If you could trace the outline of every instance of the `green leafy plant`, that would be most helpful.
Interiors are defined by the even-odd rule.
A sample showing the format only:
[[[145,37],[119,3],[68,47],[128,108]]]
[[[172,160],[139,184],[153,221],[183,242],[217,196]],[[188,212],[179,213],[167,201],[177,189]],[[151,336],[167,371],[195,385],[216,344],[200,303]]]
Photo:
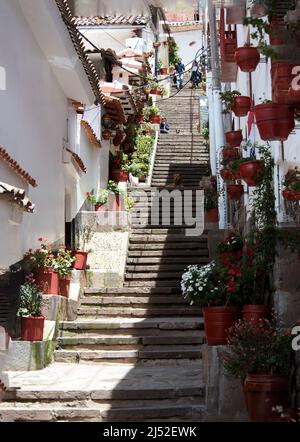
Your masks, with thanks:
[[[207,211],[218,207],[218,198],[219,196],[217,190],[215,186],[208,186],[204,191],[204,207],[205,211]]]
[[[110,180],[108,181],[108,185],[107,187],[108,191],[116,194],[117,196],[120,192],[120,188],[119,188],[117,183],[112,180]]]
[[[155,115],[161,115],[160,109],[156,106],[151,106],[144,108],[143,113],[146,119],[149,119],[150,116]]]
[[[61,246],[59,249],[55,258],[53,268],[57,271],[60,278],[65,278],[71,274],[73,264],[76,258],[73,255],[71,250],[65,248],[65,246]]]
[[[41,316],[41,309],[42,295],[38,289],[33,274],[28,274],[25,279],[25,283],[20,286],[20,299],[17,312],[17,315],[21,317],[37,317]]]
[[[276,326],[275,321],[262,320],[258,326],[250,321],[240,321],[230,330],[228,340],[229,348],[222,353],[222,361],[225,369],[228,374],[244,381],[248,373],[275,374],[286,375],[289,373],[291,357],[291,336],[283,334]]]
[[[103,205],[107,203],[108,199],[108,191],[105,189],[99,189],[99,191],[95,194],[88,192],[86,193],[87,199],[90,202],[95,205],[98,204],[99,204]]]
[[[173,38],[169,38],[168,40],[169,54],[169,64],[173,66],[175,66],[177,62],[178,62],[180,58],[179,53],[179,48],[174,39]]]
[[[234,104],[234,98],[238,96],[241,96],[241,93],[239,91],[235,90],[231,91],[228,91],[220,92],[220,97],[222,102],[224,106],[222,113],[227,114],[231,112],[233,104]]]
[[[52,249],[52,244],[45,238],[41,237],[37,239],[40,243],[40,247],[35,250],[30,249],[29,251],[25,253],[24,257],[23,266],[26,272],[31,272],[40,268],[47,267],[53,267],[54,261],[54,255]]]

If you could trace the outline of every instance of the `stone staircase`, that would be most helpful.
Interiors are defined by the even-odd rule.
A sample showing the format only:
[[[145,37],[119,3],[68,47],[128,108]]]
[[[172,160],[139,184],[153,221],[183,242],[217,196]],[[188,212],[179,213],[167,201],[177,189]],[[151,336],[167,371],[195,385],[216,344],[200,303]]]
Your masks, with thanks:
[[[200,308],[188,305],[180,293],[180,281],[183,270],[190,264],[206,264],[209,260],[206,234],[187,237],[184,223],[177,224],[177,215],[182,213],[185,197],[191,210],[195,210],[197,201],[195,192],[186,197],[182,192],[187,188],[194,189],[199,188],[201,178],[207,169],[208,154],[197,131],[198,91],[184,89],[175,97],[162,103],[161,107],[171,125],[170,133],[160,136],[151,187],[143,189],[140,195],[134,194],[136,201],[132,214],[132,226],[129,242],[125,280],[122,288],[108,289],[86,288],[82,298],[77,320],[72,322],[62,322],[54,364],[44,370],[40,385],[35,379],[36,389],[27,386],[36,378],[29,371],[24,382],[25,387],[7,395],[7,401],[0,408],[0,419],[66,421],[179,421],[199,421],[203,419],[204,403],[204,388],[202,379],[201,348],[203,341],[203,320]],[[156,188],[172,185],[174,171],[182,174],[182,186],[178,189],[182,196],[181,204],[170,203],[170,223],[166,223],[162,212],[163,205]],[[156,223],[151,222],[153,212],[157,213]]]

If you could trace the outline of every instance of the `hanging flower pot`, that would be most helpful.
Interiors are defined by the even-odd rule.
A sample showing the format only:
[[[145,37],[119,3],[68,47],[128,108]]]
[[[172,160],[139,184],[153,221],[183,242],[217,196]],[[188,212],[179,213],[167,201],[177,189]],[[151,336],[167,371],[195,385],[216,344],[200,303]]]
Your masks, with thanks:
[[[273,103],[269,103],[261,104],[254,106],[254,110],[256,122],[261,138],[266,141],[283,141],[287,139],[290,133],[294,128],[295,125],[293,108],[287,105],[284,105],[271,102]]]
[[[242,196],[244,192],[244,190],[243,185],[239,184],[228,184],[227,187],[227,192],[229,199],[234,200],[239,200]]]
[[[35,280],[38,287],[41,292],[46,295],[59,295],[58,273],[55,271],[50,267],[42,267],[38,269],[37,269],[35,273]]]
[[[269,421],[277,421],[281,420],[280,416],[274,412],[274,408],[278,406],[287,407],[288,403],[288,391],[289,381],[288,376],[283,375],[259,374],[248,374],[245,380],[244,387],[245,387],[246,401],[250,417],[252,421],[268,422]]]
[[[226,147],[222,149],[222,157],[224,161],[229,161],[233,160],[238,159],[240,155],[239,153],[239,149],[230,147]],[[230,170],[231,175],[232,177],[232,174]]]
[[[220,174],[221,178],[225,181],[229,181],[233,179],[233,175],[231,171],[229,169],[225,168],[224,168],[220,170]]]
[[[256,326],[259,326],[260,320],[268,318],[270,314],[270,310],[268,306],[264,305],[254,304],[243,305],[243,320],[251,322]]]
[[[249,111],[251,106],[251,102],[250,97],[244,96],[236,96],[235,98],[234,96],[233,104],[231,108],[234,113],[237,117],[242,117],[247,115]]]
[[[240,309],[237,307],[207,307],[203,308],[204,322],[206,338],[208,345],[226,345],[227,343],[228,330],[236,323],[240,316]]]
[[[143,114],[138,115],[136,116],[136,120],[141,123],[145,121],[145,118]]]
[[[282,191],[282,197],[288,201],[294,201],[294,191],[291,189],[287,188]]]
[[[152,124],[160,124],[161,120],[161,116],[159,115],[150,115],[149,118],[149,122]]]
[[[103,130],[105,131],[102,131],[102,138],[105,140],[109,140],[111,136],[111,131],[107,129]]]
[[[257,48],[255,47],[248,46],[244,46],[244,47],[237,48],[235,52],[235,58],[236,62],[241,70],[241,71],[246,72],[254,72],[260,60],[260,55]]]
[[[67,298],[69,297],[69,293],[70,287],[71,277],[69,276],[64,277],[66,278],[59,278],[59,283],[60,295],[65,297]]]
[[[239,147],[243,139],[241,130],[235,130],[237,131],[233,131],[225,132],[225,138],[227,143],[232,147]]]
[[[118,132],[114,138],[113,141],[114,146],[119,146],[121,143],[123,139],[123,135],[124,136],[122,132]]]
[[[250,16],[254,18],[258,18],[263,17],[267,15],[266,7],[262,4],[257,2],[253,4],[250,9]]]
[[[219,216],[218,212],[218,208],[213,208],[208,210],[207,209],[206,214],[207,222],[215,223],[218,222]]]
[[[21,317],[21,337],[22,341],[41,341],[43,340],[43,336],[44,324],[45,319],[43,316],[35,317],[31,316],[29,317]]]
[[[84,270],[86,269],[88,253],[83,251],[74,251],[73,256],[74,254],[75,260],[73,265],[74,269],[80,270]]]
[[[164,67],[160,69],[160,74],[163,75],[167,75],[168,73],[168,68]]]
[[[262,161],[258,160],[252,160],[254,161],[241,162],[240,167],[240,176],[248,185],[249,186],[255,186],[260,182],[263,175],[264,169],[264,165]]]
[[[111,177],[113,181],[118,182],[127,182],[129,177],[129,173],[123,169],[121,168],[119,169],[112,169],[111,172]]]

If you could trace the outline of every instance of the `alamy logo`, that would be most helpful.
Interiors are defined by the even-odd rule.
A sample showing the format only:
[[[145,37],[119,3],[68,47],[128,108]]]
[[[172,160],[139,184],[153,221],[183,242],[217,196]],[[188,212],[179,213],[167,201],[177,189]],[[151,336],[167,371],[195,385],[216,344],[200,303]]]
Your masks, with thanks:
[[[294,77],[291,84],[293,90],[298,91],[300,90],[300,66],[294,66],[292,70],[292,74]]]
[[[292,336],[296,336],[292,339],[292,347],[294,351],[296,351],[300,350],[300,325],[296,325],[298,326],[293,327],[291,331]]]

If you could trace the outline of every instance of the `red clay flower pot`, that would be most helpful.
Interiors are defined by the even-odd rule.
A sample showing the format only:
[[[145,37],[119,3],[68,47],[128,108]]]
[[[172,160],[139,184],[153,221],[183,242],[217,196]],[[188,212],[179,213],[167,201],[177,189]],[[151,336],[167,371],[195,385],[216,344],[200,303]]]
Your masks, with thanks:
[[[71,277],[69,276],[70,277],[60,278],[59,279],[59,285],[60,295],[68,298],[69,296],[69,291],[70,287]]]
[[[234,178],[232,173],[229,169],[225,168],[224,168],[220,170],[220,175],[224,181],[229,181],[233,179]]]
[[[136,118],[137,121],[140,122],[144,122],[145,120],[145,119],[144,115],[137,115]]]
[[[259,160],[255,160],[246,162],[240,164],[240,173],[241,179],[243,179],[248,185],[249,186],[256,186],[259,182],[261,179],[263,174],[264,168],[263,162]]]
[[[255,106],[254,110],[256,122],[260,135],[263,140],[274,141],[283,141],[287,139],[290,133],[294,128],[295,125],[293,108],[287,105],[280,104],[276,103],[267,103],[265,104],[260,104]]]
[[[43,336],[44,324],[45,318],[42,316],[38,317],[21,317],[21,339],[24,341],[41,341],[43,340]]]
[[[168,68],[164,67],[160,69],[160,74],[163,75],[167,75],[168,73]]]
[[[246,400],[249,414],[252,421],[266,422],[273,421],[280,421],[281,419],[279,414],[271,410],[277,406],[282,406],[286,408],[288,404],[288,387],[289,383],[288,376],[282,375],[260,374],[248,374],[244,384],[245,388]]]
[[[236,148],[226,147],[222,149],[222,157],[224,161],[229,161],[234,160],[239,158],[240,154],[239,155],[239,150]]]
[[[109,130],[104,130],[102,133],[102,138],[105,140],[109,140],[111,135],[111,131]]]
[[[150,94],[153,95],[162,95],[162,92],[160,90],[156,89],[152,89],[151,91],[150,89]]]
[[[238,96],[234,98],[233,107],[232,105],[232,110],[237,117],[242,117],[247,115],[249,111],[251,106],[251,102],[250,97],[246,96]]]
[[[241,70],[241,71],[246,72],[254,72],[260,60],[260,55],[256,47],[250,47],[244,46],[246,47],[241,47],[236,49],[235,54],[235,58],[236,62]]]
[[[175,70],[174,67],[169,67],[169,74],[172,75],[173,75]]]
[[[234,200],[239,200],[242,196],[244,192],[244,190],[243,185],[239,184],[228,184],[227,187],[227,192],[229,199]]]
[[[226,345],[227,343],[228,330],[236,323],[240,316],[240,309],[237,307],[207,307],[203,308],[204,322],[206,337],[208,345]]]
[[[218,222],[219,217],[218,212],[218,208],[214,208],[206,211],[206,214],[207,222],[209,222],[213,223]]]
[[[129,177],[129,173],[126,171],[122,169],[112,169],[111,172],[111,176],[113,181],[118,182],[127,182]]]
[[[287,189],[289,188],[282,190],[282,197],[287,200],[290,201],[294,201],[294,191],[291,189]]]
[[[299,192],[292,190],[291,199],[291,201],[300,201],[300,192]]]
[[[225,138],[227,143],[232,147],[239,147],[243,139],[241,130],[235,130],[237,131],[233,131],[225,132]]]
[[[85,270],[86,268],[88,253],[83,251],[74,251],[75,261],[73,267],[78,270]]]
[[[159,115],[150,115],[149,118],[150,123],[153,124],[160,124],[161,120],[161,116]]]
[[[55,271],[50,267],[42,267],[44,268],[39,268],[35,273],[35,280],[38,287],[41,292],[46,295],[59,295],[58,273]]]
[[[260,325],[259,324],[261,319],[265,319],[269,317],[270,313],[270,310],[268,306],[262,305],[258,305],[252,304],[254,305],[244,305],[243,308],[243,320],[251,322],[256,326]]]

